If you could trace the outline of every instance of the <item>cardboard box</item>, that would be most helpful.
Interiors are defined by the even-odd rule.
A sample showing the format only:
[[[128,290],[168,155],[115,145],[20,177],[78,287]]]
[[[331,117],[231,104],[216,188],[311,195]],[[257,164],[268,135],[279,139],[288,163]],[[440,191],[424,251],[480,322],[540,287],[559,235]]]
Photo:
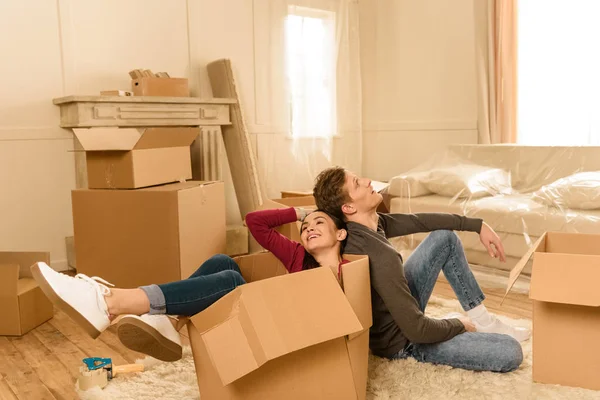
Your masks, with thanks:
[[[88,181],[88,188],[109,189],[131,189],[185,180],[192,178],[190,146],[200,132],[199,128],[181,127],[173,127],[138,129],[133,128],[111,128],[72,129],[86,153],[86,158]]]
[[[50,254],[45,252],[0,252],[0,302],[2,306],[0,310],[0,335],[15,336],[23,335],[52,318],[54,313],[52,304],[43,293],[31,275],[30,268],[36,262],[43,262],[50,263]]]
[[[215,254],[225,252],[226,229],[224,191],[224,182],[190,181],[135,190],[94,190],[84,189],[72,191],[75,251],[78,272],[91,276],[99,276],[120,287],[137,287],[142,285],[166,283],[189,277],[203,262]]]
[[[368,258],[364,256],[346,256],[351,262],[343,266],[341,288],[335,274],[328,268],[320,268],[289,274],[277,259],[269,252],[236,258],[244,277],[250,283],[238,287],[207,309],[193,317],[188,326],[200,392],[202,400],[331,399],[364,399],[366,395],[368,361],[369,329],[372,323]]]
[[[533,380],[539,383],[556,384],[600,390],[600,291],[598,287],[600,280],[600,235],[548,232],[541,236],[514,268],[511,272],[507,292],[508,293],[523,270],[529,259],[533,256],[533,263],[529,298],[533,299]]]
[[[249,236],[248,228],[245,226],[241,226],[234,225],[232,226],[227,226],[226,235],[226,250],[225,254],[232,256],[237,256],[249,253],[248,252]]]
[[[306,209],[316,209],[315,198],[312,196],[291,197],[276,199],[270,199],[265,201],[257,210],[274,209],[278,209],[292,207],[298,207]],[[283,225],[277,228],[278,232],[294,241],[301,243],[300,232],[301,222],[296,222]],[[252,253],[261,252],[265,250],[263,247],[258,244],[254,238],[250,234],[249,243],[249,252]]]
[[[135,96],[152,96],[175,97],[189,97],[189,87],[187,78],[170,78],[148,77],[137,78],[132,80],[132,90]]]

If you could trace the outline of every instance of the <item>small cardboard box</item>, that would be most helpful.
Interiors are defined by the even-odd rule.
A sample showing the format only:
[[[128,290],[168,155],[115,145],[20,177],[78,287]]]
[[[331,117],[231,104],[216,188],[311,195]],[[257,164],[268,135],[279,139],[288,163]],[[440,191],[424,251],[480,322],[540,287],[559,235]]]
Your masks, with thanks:
[[[152,96],[175,97],[189,97],[189,87],[187,78],[170,78],[148,77],[142,77],[144,78],[132,79],[132,90],[135,96]]]
[[[293,207],[298,207],[310,210],[316,209],[315,197],[312,196],[289,197],[278,199],[270,199],[265,201],[257,210],[275,209],[279,209]],[[277,231],[288,238],[297,242],[301,243],[300,233],[301,221],[296,222],[283,225],[277,228]],[[252,253],[261,252],[265,250],[258,244],[254,238],[250,234],[249,243],[249,251]]]
[[[191,319],[188,326],[200,392],[202,400],[335,399],[364,399],[366,394],[369,342],[369,329],[372,324],[368,257],[364,256],[346,256],[351,262],[342,266],[342,290],[334,272],[328,268],[320,268],[289,274],[278,260],[270,253],[261,253],[236,258],[243,276],[249,283],[238,287],[211,306]]]
[[[600,390],[600,291],[598,287],[600,280],[600,235],[548,232],[541,236],[518,263],[511,272],[506,293],[508,293],[532,256],[533,262],[529,296],[533,301],[533,380],[539,383],[556,384]]]
[[[98,190],[82,189],[72,191],[75,253],[78,272],[91,276],[99,276],[120,287],[135,287],[143,285],[165,283],[189,277],[206,260],[216,254],[225,252],[226,231],[224,189],[223,182],[190,181],[135,190]]]
[[[0,252],[0,301],[2,305],[0,309],[0,335],[15,336],[20,336],[25,334],[53,317],[53,306],[43,293],[31,275],[30,268],[35,262],[50,262],[50,254],[45,252]]]
[[[165,127],[144,129],[128,128],[110,128],[72,129],[86,153],[86,158],[88,181],[88,188],[105,189],[132,189],[192,179],[190,146],[200,132],[199,128],[179,127]]]

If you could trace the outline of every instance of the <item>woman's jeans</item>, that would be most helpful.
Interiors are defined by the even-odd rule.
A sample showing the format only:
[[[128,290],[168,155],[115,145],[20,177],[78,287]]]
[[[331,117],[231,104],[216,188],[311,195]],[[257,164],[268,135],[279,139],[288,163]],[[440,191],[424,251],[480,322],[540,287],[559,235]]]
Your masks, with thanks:
[[[452,287],[460,303],[465,311],[472,309],[479,305],[485,298],[467,262],[460,239],[451,231],[442,230],[432,232],[417,248],[404,265],[406,277],[412,294],[416,299],[422,311],[424,312],[440,272],[443,271],[446,278]],[[522,348],[518,341],[508,335],[489,333],[466,332],[446,341],[432,344],[411,343],[403,350],[390,358],[401,359],[412,357],[418,361],[442,364],[465,369],[479,371],[510,372],[518,368],[523,359]]]
[[[184,280],[157,285],[152,285],[140,287],[148,296],[150,303],[150,314],[163,314],[187,316],[192,316],[202,311],[238,286],[246,283],[241,274],[239,267],[231,257],[219,254],[212,257],[206,261],[188,278]]]

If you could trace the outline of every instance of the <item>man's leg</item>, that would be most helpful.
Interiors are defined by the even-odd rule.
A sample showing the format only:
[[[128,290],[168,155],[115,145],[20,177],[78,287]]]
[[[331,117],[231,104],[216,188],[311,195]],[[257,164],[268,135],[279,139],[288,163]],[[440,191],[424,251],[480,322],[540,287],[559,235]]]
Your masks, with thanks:
[[[405,263],[405,273],[411,292],[419,303],[420,307],[424,311],[441,270],[453,289],[462,307],[473,321],[478,332],[507,334],[520,341],[527,340],[530,336],[529,329],[509,326],[490,314],[482,303],[485,297],[470,268],[460,240],[454,232],[445,230],[431,232]]]
[[[406,351],[407,355],[414,357],[417,361],[441,364],[464,369],[478,371],[507,372],[514,371],[521,365],[523,358],[522,348],[518,341],[508,335],[491,333],[468,332],[456,336],[448,341],[432,344],[411,344]]]
[[[465,311],[472,309],[482,303],[485,297],[474,276],[466,259],[460,240],[454,232],[445,230],[431,232],[407,260],[404,265],[405,273],[411,292],[418,302],[422,311],[424,312],[440,272],[444,270],[444,274],[452,287],[461,305]]]

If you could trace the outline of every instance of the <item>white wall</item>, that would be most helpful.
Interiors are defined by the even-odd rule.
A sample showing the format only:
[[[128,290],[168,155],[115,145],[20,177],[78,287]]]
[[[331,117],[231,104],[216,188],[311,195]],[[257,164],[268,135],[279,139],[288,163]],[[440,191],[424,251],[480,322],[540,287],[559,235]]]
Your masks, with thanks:
[[[446,145],[456,143],[477,143],[477,123],[475,58],[474,49],[473,0],[360,0],[361,59],[363,94],[363,174],[375,179],[386,180],[417,165],[435,152],[442,151]]]
[[[209,62],[224,57],[232,59],[243,108],[259,159],[259,169],[282,181],[270,185],[269,196],[275,196],[278,189],[301,189],[322,166],[315,161],[314,171],[299,171],[290,175],[290,169],[274,166],[270,159],[284,138],[276,133],[268,112],[269,87],[265,86],[269,55],[256,46],[266,36],[261,10],[265,10],[266,0],[5,0],[0,2],[0,52],[3,56],[0,88],[0,250],[49,250],[56,268],[66,268],[65,237],[72,235],[70,191],[75,185],[72,133],[59,128],[59,108],[51,104],[53,98],[74,94],[98,94],[100,90],[129,88],[130,80],[127,72],[134,68],[147,68],[189,78],[193,96],[212,96],[204,66]],[[361,41],[363,86],[364,156],[363,173],[373,178],[386,179],[416,164],[419,160],[448,143],[476,142],[476,117],[472,9],[472,0],[361,0]],[[228,169],[225,164],[228,223],[238,223],[240,219]]]
[[[0,80],[0,186],[0,250],[50,250],[53,266],[60,269],[66,267],[65,237],[72,235],[72,224],[70,192],[75,186],[72,133],[59,127],[59,108],[51,104],[53,98],[74,94],[99,94],[100,90],[130,88],[128,71],[134,68],[147,68],[189,78],[193,96],[212,96],[204,66],[210,61],[223,57],[232,58],[246,115],[249,121],[254,121],[254,97],[253,5],[251,0],[5,0],[0,2],[0,52],[3,56]],[[240,222],[240,218],[232,186],[227,175],[228,223]]]

